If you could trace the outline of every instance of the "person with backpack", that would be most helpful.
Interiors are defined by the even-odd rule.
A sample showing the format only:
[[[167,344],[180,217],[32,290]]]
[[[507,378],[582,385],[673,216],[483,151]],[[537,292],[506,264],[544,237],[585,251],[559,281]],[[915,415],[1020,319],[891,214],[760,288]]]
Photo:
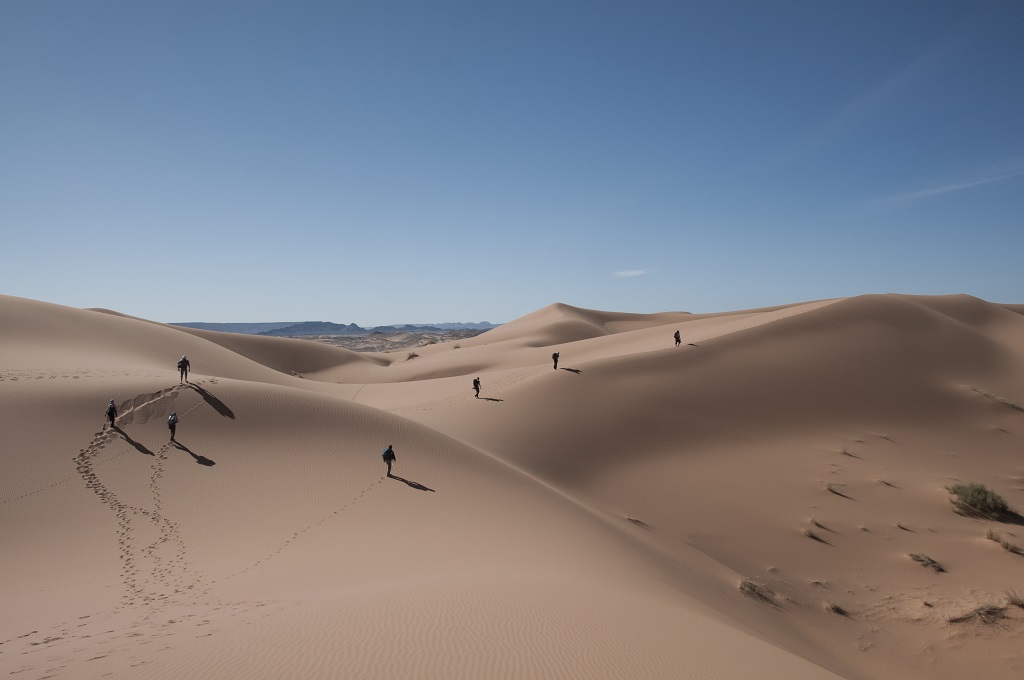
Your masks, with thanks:
[[[392,477],[392,466],[396,458],[395,453],[391,444],[383,451],[382,457],[387,466],[387,477]]]
[[[115,420],[117,416],[117,408],[113,399],[109,403],[106,410],[106,415],[109,421],[109,424],[112,428],[115,427]]]
[[[180,375],[180,384],[188,382],[188,374],[190,366],[190,362],[184,354],[177,364]]]
[[[170,431],[170,441],[174,442],[175,440],[176,425],[177,425],[179,419],[175,411],[172,411],[167,421],[168,427]]]
[[[674,334],[675,346],[677,347],[681,345],[681,335],[679,330],[676,330]]]
[[[557,370],[559,357],[559,352],[555,352],[552,354],[553,364],[553,368]]]
[[[473,390],[474,388],[476,398],[480,398],[479,397],[481,386],[481,382],[479,377],[475,377],[473,381]]]

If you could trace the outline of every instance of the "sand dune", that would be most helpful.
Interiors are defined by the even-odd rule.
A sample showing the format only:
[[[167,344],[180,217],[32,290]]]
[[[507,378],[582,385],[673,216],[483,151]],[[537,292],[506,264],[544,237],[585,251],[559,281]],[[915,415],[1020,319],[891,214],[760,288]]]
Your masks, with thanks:
[[[0,671],[20,677],[417,678],[891,678],[1012,677],[1024,667],[1024,610],[1009,605],[996,625],[948,619],[1024,588],[1023,525],[956,515],[944,487],[958,481],[983,483],[1023,511],[1024,306],[989,303],[975,298],[884,295],[801,303],[719,314],[623,314],[552,305],[471,339],[394,353],[355,353],[310,342],[180,329],[112,313],[0,296],[0,411],[5,439],[0,465]],[[390,442],[398,453],[394,478],[386,478],[379,451]],[[184,353],[193,361],[192,383],[181,386],[173,364]],[[104,405],[112,397],[120,407],[116,430],[103,426]],[[181,418],[174,444],[164,422],[173,409]],[[945,569],[940,573],[909,558],[925,554]],[[478,375],[484,386],[476,400],[469,382]],[[746,579],[764,598],[740,592]]]

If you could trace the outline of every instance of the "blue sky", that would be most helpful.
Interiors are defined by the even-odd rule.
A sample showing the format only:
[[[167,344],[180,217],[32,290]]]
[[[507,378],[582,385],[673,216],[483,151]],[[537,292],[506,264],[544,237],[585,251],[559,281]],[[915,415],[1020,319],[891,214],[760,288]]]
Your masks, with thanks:
[[[150,2],[7,0],[0,4],[0,219],[4,245],[0,292],[79,307],[104,307],[160,321],[326,320],[364,325],[453,321],[507,321],[554,302],[613,311],[723,311],[874,292],[929,294],[967,293],[998,302],[1024,302],[1024,2],[861,1],[409,2]]]

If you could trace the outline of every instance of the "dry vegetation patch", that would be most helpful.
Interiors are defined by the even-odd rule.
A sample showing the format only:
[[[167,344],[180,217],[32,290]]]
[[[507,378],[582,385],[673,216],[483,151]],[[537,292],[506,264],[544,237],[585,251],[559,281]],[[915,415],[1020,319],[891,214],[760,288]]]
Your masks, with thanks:
[[[750,579],[744,578],[739,585],[740,592],[754,599],[768,604],[775,605],[774,594],[769,588]]]
[[[982,389],[975,387],[970,388],[977,393],[994,400],[1015,410],[1024,411],[1024,407],[1013,401],[994,394]]]
[[[999,544],[1005,550],[1013,554],[1020,555],[1024,555],[1024,549],[1022,549],[1008,540],[1005,536],[989,528],[986,532],[986,538]]]
[[[909,555],[910,558],[926,567],[930,568],[939,573],[945,572],[945,569],[934,559],[926,555],[919,553],[914,553]]]
[[[985,604],[977,607],[962,614],[947,618],[950,623],[961,623],[977,621],[989,625],[994,624],[1007,617],[1005,612],[1007,608],[1003,606],[991,604]]]

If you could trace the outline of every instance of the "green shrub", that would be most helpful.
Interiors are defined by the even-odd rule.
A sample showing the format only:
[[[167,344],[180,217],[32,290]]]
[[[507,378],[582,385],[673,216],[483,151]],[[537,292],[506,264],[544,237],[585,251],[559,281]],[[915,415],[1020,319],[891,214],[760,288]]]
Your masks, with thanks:
[[[993,491],[982,484],[973,483],[969,484],[957,484],[946,488],[955,497],[950,500],[959,513],[969,516],[982,517],[993,519],[1016,515],[1003,498]]]

